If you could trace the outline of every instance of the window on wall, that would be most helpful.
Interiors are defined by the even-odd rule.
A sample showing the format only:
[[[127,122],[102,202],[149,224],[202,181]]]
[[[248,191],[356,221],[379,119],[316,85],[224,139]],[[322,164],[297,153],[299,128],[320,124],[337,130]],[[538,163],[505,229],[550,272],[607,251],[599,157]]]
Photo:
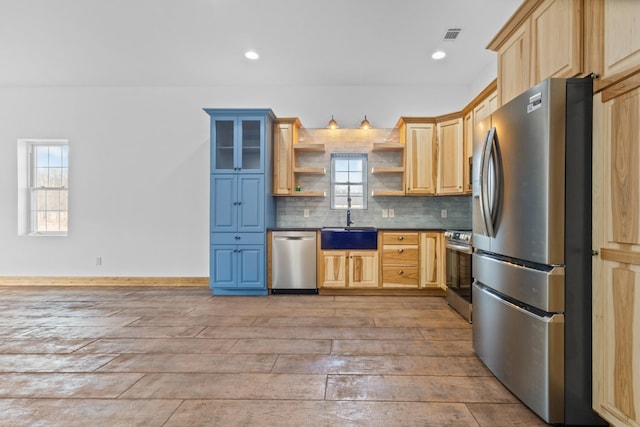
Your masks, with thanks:
[[[367,154],[359,153],[331,153],[331,209],[367,209]]]
[[[38,235],[67,235],[69,214],[68,204],[69,182],[69,152],[68,141],[54,140],[20,140],[19,145],[19,159],[23,157],[19,165],[19,212],[19,234]]]

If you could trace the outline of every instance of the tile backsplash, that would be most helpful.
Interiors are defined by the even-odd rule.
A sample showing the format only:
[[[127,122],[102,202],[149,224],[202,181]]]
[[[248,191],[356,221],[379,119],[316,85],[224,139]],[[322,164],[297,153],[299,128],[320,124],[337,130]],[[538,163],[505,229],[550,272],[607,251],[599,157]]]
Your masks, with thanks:
[[[369,196],[367,210],[352,210],[351,218],[354,222],[353,226],[371,226],[379,228],[431,228],[454,229],[471,229],[471,196],[411,197],[394,197],[390,196],[376,197]],[[277,197],[276,201],[277,205],[277,227],[281,228],[308,227],[319,228],[325,226],[346,226],[346,210],[330,210],[330,197]],[[394,209],[394,218],[382,218],[382,209]],[[447,218],[441,217],[442,210],[447,210]],[[304,217],[305,208],[309,210],[309,217]]]

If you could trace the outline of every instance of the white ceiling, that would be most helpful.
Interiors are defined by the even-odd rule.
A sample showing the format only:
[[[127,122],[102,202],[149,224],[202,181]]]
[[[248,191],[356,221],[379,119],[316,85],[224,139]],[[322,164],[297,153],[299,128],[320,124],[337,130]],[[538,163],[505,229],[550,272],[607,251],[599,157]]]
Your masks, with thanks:
[[[308,85],[312,86],[470,84],[478,74],[495,64],[495,53],[484,50],[487,44],[522,2],[517,0],[54,0],[0,0],[0,87],[53,85],[94,86]],[[442,41],[445,31],[454,27],[463,29],[456,41]],[[429,57],[435,49],[445,49],[449,56],[436,63]],[[255,49],[262,57],[253,63],[244,58],[244,51]]]

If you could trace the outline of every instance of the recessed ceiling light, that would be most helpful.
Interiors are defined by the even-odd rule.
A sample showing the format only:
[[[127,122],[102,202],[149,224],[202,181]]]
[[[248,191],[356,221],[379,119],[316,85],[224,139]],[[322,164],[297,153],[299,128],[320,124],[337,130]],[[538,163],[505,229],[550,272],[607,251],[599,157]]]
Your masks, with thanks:
[[[253,60],[257,60],[259,57],[259,55],[254,51],[248,51],[245,53],[245,57],[248,59]]]
[[[447,54],[443,51],[439,51],[441,50],[434,52],[432,55],[432,59],[437,60],[439,60],[445,57],[446,55]]]

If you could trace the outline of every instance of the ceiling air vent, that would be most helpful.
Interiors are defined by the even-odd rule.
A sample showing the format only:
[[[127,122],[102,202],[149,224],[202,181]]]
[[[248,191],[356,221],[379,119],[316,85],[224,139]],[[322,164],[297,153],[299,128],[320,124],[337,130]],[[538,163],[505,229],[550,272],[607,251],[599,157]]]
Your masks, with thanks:
[[[448,41],[452,41],[456,39],[459,35],[461,31],[461,28],[449,28],[446,32],[443,38],[443,40]]]

